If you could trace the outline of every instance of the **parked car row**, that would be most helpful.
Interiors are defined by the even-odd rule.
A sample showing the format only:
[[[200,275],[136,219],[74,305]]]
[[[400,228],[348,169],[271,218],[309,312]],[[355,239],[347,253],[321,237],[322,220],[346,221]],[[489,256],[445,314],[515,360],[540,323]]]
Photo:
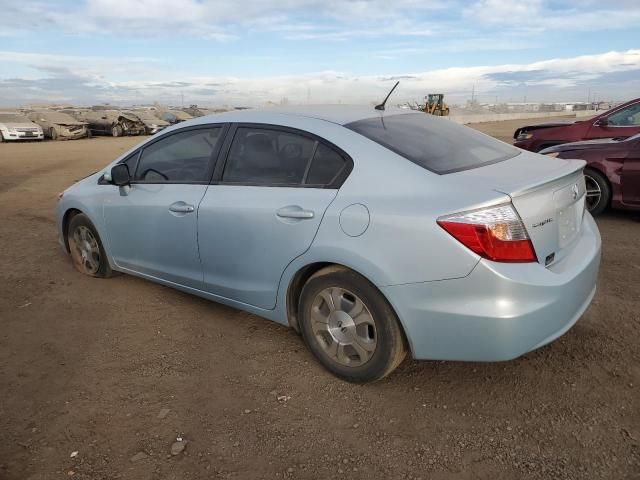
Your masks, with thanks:
[[[637,98],[589,119],[570,122],[546,123],[521,127],[514,132],[514,145],[523,149],[565,159],[580,159],[586,161],[584,172],[587,191],[586,196],[586,206],[593,215],[601,213],[608,207],[631,210],[640,210],[640,98]]]
[[[42,140],[46,138],[56,140],[85,138],[94,135],[105,135],[117,137],[127,135],[153,135],[170,125],[188,120],[196,116],[205,115],[212,112],[193,105],[184,110],[179,109],[156,107],[129,109],[122,109],[109,106],[98,105],[90,108],[67,107],[43,109],[25,110],[18,112],[0,112],[0,141],[23,140]]]

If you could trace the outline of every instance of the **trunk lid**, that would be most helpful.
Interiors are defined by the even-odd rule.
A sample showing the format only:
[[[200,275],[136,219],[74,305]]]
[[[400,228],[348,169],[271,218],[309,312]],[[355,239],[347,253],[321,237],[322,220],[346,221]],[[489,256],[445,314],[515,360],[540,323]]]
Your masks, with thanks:
[[[524,152],[506,161],[451,175],[469,183],[469,188],[486,188],[508,195],[522,220],[531,240],[539,263],[548,266],[560,260],[569,253],[581,230],[585,206],[585,186],[583,172],[585,162],[581,160],[566,160],[549,157],[528,152]]]

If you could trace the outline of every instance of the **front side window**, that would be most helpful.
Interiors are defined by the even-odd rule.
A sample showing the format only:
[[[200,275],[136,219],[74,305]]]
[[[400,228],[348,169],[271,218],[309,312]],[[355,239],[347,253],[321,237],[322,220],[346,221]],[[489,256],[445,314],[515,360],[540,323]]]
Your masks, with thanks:
[[[223,182],[259,185],[300,185],[302,181],[317,144],[313,139],[290,132],[263,128],[239,127],[236,132],[229,154],[225,170],[222,178]]]
[[[438,174],[445,174],[481,166],[509,159],[519,154],[517,148],[445,119],[433,117],[422,113],[410,113],[375,117],[354,122],[344,125],[348,128],[400,155],[422,167]]]
[[[154,183],[201,183],[209,181],[212,156],[221,135],[222,127],[209,127],[208,128],[196,129],[171,134],[144,148],[139,159],[134,179],[139,182]]]
[[[608,117],[608,124],[614,126],[640,126],[640,103],[636,103],[617,112],[613,114]]]

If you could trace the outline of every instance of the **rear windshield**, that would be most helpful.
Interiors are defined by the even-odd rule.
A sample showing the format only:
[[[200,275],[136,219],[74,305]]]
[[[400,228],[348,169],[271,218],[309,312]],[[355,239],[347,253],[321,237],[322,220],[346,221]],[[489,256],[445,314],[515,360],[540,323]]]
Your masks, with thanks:
[[[426,169],[439,174],[445,174],[477,167],[506,160],[519,154],[519,150],[509,145],[482,134],[470,128],[462,126],[448,120],[431,116],[424,113],[413,113],[378,117],[361,120],[344,125],[348,128],[366,137]]]

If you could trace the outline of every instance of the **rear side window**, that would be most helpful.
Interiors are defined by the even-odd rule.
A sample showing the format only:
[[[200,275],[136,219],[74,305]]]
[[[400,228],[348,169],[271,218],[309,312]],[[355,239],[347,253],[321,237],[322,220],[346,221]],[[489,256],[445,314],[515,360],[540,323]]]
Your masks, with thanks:
[[[313,160],[307,175],[305,183],[312,185],[326,185],[331,184],[338,175],[342,172],[346,165],[346,160],[336,151],[322,144],[320,144],[316,150]]]
[[[360,120],[344,126],[366,137],[426,169],[439,174],[444,174],[474,168],[508,159],[519,154],[519,150],[509,145],[482,134],[470,128],[459,125],[451,121],[435,117],[422,113],[412,113],[378,117]]]
[[[208,182],[209,178],[212,154],[220,137],[222,129],[218,127],[205,128],[189,130],[169,135],[144,148],[138,162],[135,177],[136,181],[151,183],[197,183]]]
[[[315,141],[309,138],[283,131],[259,128],[242,127],[237,129],[229,155],[223,177],[223,182],[263,185],[298,185],[302,182],[306,169],[315,147]]]
[[[312,137],[299,134],[287,130],[259,127],[239,127],[236,132],[229,153],[222,179],[223,182],[228,183],[269,186],[294,186],[325,187],[335,184],[339,174],[345,170],[346,160],[338,152]]]

